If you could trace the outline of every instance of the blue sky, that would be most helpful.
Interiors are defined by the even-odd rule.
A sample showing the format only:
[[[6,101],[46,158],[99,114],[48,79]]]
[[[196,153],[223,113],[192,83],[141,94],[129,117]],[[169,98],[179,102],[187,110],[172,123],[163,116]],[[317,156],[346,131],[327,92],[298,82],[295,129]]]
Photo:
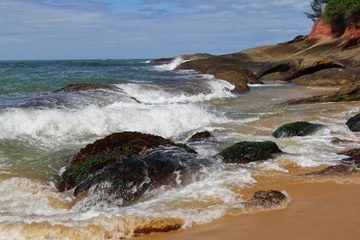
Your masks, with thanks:
[[[304,16],[303,12],[309,10],[309,0],[303,0],[0,0],[0,59],[73,59],[106,58],[152,58],[175,55],[183,53],[208,52],[215,54],[236,52],[246,48],[289,40],[297,35],[309,33],[312,23]]]

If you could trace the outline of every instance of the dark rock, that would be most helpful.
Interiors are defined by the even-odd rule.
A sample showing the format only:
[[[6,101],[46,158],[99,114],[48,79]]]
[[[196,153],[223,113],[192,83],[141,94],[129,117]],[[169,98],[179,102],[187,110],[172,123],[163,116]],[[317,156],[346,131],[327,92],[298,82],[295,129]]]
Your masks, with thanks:
[[[322,176],[331,175],[339,175],[350,174],[356,172],[356,169],[352,166],[341,164],[340,165],[330,166],[318,171],[313,172],[305,174],[308,175]]]
[[[319,124],[315,124],[307,122],[303,122],[299,121],[300,122],[296,122],[285,124],[278,128],[272,135],[276,138],[280,138],[298,136],[306,136],[311,134],[315,132],[320,129],[323,125]]]
[[[95,83],[81,83],[79,84],[71,84],[64,87],[60,89],[54,91],[54,93],[59,92],[71,92],[88,91],[102,89],[112,89],[116,88],[110,85]]]
[[[279,153],[283,153],[274,142],[268,141],[263,142],[240,142],[233,145],[223,150],[220,154],[223,158],[225,163],[233,163],[244,164],[256,161],[265,160],[271,158],[272,154]]]
[[[348,156],[348,158],[343,160],[343,162],[348,163],[353,163],[355,166],[360,167],[360,148],[356,148],[358,149],[354,149],[339,153],[340,155],[344,155]]]
[[[62,180],[58,183],[57,188],[61,191],[68,190],[73,188],[93,174],[109,165],[120,161],[126,158],[131,157],[135,158],[140,156],[147,151],[157,148],[160,146],[174,146],[182,148],[189,152],[194,153],[195,151],[185,145],[175,143],[171,141],[158,136],[134,132],[123,132],[112,134],[102,139],[98,140],[82,149],[76,154],[72,158],[68,167],[62,176]]]
[[[349,128],[351,131],[355,132],[359,132],[360,130],[360,114],[358,114],[354,116],[349,119],[346,123],[346,124]]]
[[[178,171],[182,177],[196,168],[195,155],[188,152],[181,148],[172,146],[174,147],[160,147],[149,151],[142,156],[135,158],[129,157],[108,165],[95,173],[84,180],[75,188],[74,195],[87,192],[91,188],[93,188],[92,193],[101,193],[105,198],[122,200],[122,206],[137,200],[142,196],[144,192],[162,185],[175,185]]]
[[[284,204],[287,200],[287,196],[281,192],[273,190],[268,190],[270,191],[257,191],[250,200],[245,203],[246,208],[247,207],[266,208],[271,208],[278,207],[282,204]]]
[[[214,138],[214,135],[212,134],[208,131],[204,131],[196,133],[190,137],[189,141],[202,141],[210,138]]]
[[[360,101],[360,83],[357,83],[352,85],[343,87],[338,91],[332,94],[319,96],[316,96],[308,98],[303,98],[290,100],[284,103],[286,105],[306,104],[311,103],[333,102],[343,102],[356,101]]]

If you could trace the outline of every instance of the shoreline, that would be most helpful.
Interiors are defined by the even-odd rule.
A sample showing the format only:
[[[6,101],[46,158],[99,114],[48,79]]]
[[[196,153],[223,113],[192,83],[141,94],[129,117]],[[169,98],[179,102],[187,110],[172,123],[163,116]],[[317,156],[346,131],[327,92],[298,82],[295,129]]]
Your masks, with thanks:
[[[261,239],[307,239],[312,240],[337,239],[358,240],[360,233],[360,216],[358,216],[360,209],[358,202],[360,195],[360,189],[359,184],[353,183],[340,184],[335,181],[317,182],[296,182],[286,183],[285,181],[281,183],[272,183],[274,189],[283,190],[287,192],[292,200],[289,206],[283,209],[267,210],[251,213],[229,214],[208,224],[195,226],[191,228],[168,233],[156,233],[141,237],[133,238],[139,240],[165,240],[169,239],[174,240],[199,240],[203,239],[210,240],[225,239],[229,240],[236,239],[250,239],[254,240]],[[257,190],[263,186],[258,186],[254,186]]]

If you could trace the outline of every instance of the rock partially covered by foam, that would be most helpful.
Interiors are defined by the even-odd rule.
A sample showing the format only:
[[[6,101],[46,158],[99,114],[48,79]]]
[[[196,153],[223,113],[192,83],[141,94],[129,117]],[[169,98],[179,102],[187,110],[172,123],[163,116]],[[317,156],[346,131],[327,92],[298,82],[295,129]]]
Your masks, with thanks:
[[[64,87],[60,89],[55,90],[54,92],[71,92],[88,91],[102,89],[112,89],[116,88],[110,85],[97,83],[80,83],[78,84],[73,84],[67,85]]]
[[[214,138],[214,135],[208,131],[201,131],[203,132],[198,132],[191,136],[189,140],[190,141],[194,141],[192,142],[198,141],[202,141],[206,140],[210,138]]]
[[[307,122],[297,121],[299,122],[296,122],[285,124],[278,128],[272,135],[276,138],[280,138],[298,136],[306,136],[311,134],[315,132],[324,126],[320,124],[315,124]]]
[[[163,185],[174,183],[177,178],[177,174],[181,172],[186,173],[196,161],[195,151],[183,144],[176,144],[169,140],[158,136],[136,132],[123,132],[119,133],[115,133],[86,146],[73,156],[68,167],[61,177],[61,181],[56,185],[59,191],[69,190],[75,188],[74,195],[87,192],[91,189],[92,193],[100,193],[118,199],[122,199],[124,205],[137,199],[147,190]]]
[[[245,206],[251,208],[251,207],[262,208],[270,208],[279,207],[287,201],[287,196],[283,193],[279,191],[274,190],[271,190],[267,191],[259,191],[255,192],[252,198],[245,203]]]
[[[240,142],[233,145],[223,150],[220,154],[222,156],[225,163],[233,163],[244,164],[257,161],[265,160],[271,158],[273,154],[282,153],[282,152],[279,148],[276,143],[270,141],[258,142],[248,142]]]
[[[349,128],[351,131],[355,132],[359,132],[360,130],[360,114],[358,114],[354,116],[349,119],[346,123],[346,124]]]

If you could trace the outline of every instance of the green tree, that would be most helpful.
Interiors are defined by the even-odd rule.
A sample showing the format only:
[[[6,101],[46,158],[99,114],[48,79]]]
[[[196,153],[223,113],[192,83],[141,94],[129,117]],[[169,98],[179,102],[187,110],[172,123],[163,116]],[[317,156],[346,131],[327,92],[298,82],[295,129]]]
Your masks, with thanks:
[[[311,7],[313,12],[309,13],[307,12],[304,14],[308,15],[306,16],[315,22],[316,21],[323,15],[324,9],[327,2],[327,0],[313,0],[311,4]]]
[[[327,4],[324,12],[326,17],[330,22],[335,23],[345,24],[352,23],[356,23],[360,21],[360,0],[327,0]]]

